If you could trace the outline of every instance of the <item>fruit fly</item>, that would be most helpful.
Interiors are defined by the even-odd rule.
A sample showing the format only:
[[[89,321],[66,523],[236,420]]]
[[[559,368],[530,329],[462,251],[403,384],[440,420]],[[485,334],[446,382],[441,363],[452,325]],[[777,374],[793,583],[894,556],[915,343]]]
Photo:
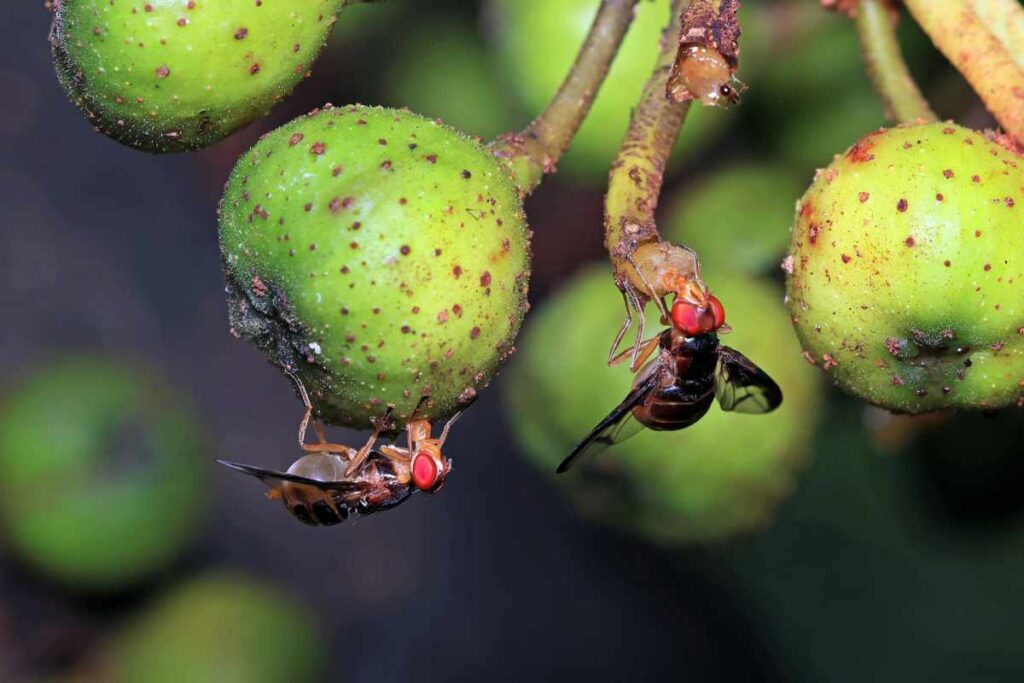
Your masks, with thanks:
[[[716,397],[722,410],[753,414],[770,412],[782,403],[782,393],[777,384],[764,372],[738,351],[720,344],[717,333],[725,328],[725,315],[721,301],[707,293],[705,305],[698,305],[677,296],[669,313],[660,299],[656,299],[671,326],[656,336],[642,343],[640,352],[630,367],[637,374],[632,389],[623,401],[588,434],[559,466],[556,472],[563,473],[585,455],[593,455],[637,433],[643,427],[655,430],[679,430],[694,424],[707,412]],[[612,360],[613,364],[621,361],[630,354],[628,350]],[[656,350],[657,356],[647,363]]]
[[[442,455],[442,448],[451,427],[458,418],[458,413],[448,421],[438,439],[431,438],[431,424],[425,420],[412,420],[406,425],[407,447],[388,445],[374,449],[376,442],[388,423],[387,416],[378,423],[372,436],[360,450],[327,441],[323,425],[319,420],[314,421],[317,443],[306,443],[306,436],[312,413],[312,406],[304,387],[296,375],[289,373],[297,385],[306,410],[299,426],[298,442],[305,454],[291,465],[285,473],[222,460],[218,462],[230,468],[255,477],[269,487],[268,498],[281,500],[290,513],[302,522],[317,526],[331,526],[342,522],[350,517],[370,514],[394,507],[408,499],[417,490],[434,493],[440,489],[451,470],[451,460]]]

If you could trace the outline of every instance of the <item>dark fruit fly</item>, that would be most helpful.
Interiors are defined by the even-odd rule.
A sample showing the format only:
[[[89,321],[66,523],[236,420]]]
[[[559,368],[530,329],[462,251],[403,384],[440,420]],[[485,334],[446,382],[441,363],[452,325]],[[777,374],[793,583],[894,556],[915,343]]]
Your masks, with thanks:
[[[443,456],[442,449],[450,429],[460,414],[453,416],[446,424],[439,438],[431,438],[432,425],[426,420],[412,420],[406,425],[407,447],[400,447],[393,444],[373,449],[388,422],[387,417],[381,420],[370,439],[358,450],[345,445],[327,442],[322,421],[314,420],[317,443],[306,443],[306,434],[312,415],[312,406],[305,388],[296,375],[292,375],[306,408],[298,433],[299,446],[306,454],[293,463],[285,473],[222,460],[220,464],[255,477],[269,487],[268,498],[281,500],[290,513],[304,523],[319,526],[335,525],[353,516],[367,515],[397,506],[418,490],[434,493],[440,489],[452,467],[451,460]]]
[[[631,369],[637,373],[632,389],[625,399],[584,438],[558,467],[557,472],[564,472],[585,455],[593,455],[639,432],[641,428],[674,431],[693,425],[707,412],[716,397],[722,410],[751,414],[771,412],[782,403],[782,392],[774,381],[741,353],[719,343],[717,332],[727,331],[724,309],[719,299],[703,290],[704,304],[696,304],[677,296],[669,313],[659,297],[654,298],[670,326],[654,337],[641,343],[639,353],[632,358]],[[629,349],[611,360],[609,364],[617,364],[631,354]],[[658,355],[654,360],[646,362],[657,349]]]

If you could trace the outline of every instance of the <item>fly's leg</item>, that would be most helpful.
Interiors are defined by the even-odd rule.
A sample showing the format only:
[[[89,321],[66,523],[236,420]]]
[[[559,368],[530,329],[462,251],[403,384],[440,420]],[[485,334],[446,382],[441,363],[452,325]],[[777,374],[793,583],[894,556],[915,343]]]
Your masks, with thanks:
[[[314,421],[314,428],[319,441],[315,444],[306,443],[306,435],[312,414],[312,406],[306,390],[298,376],[291,372],[287,372],[296,384],[305,407],[305,411],[299,427],[298,438],[299,448],[308,453],[335,453],[350,458],[355,451],[351,447],[340,444],[327,443],[323,426],[320,420]]]
[[[662,316],[663,321],[667,323],[671,318],[662,297],[650,282],[649,282],[632,255],[627,255],[627,259],[633,267],[639,278],[646,288],[648,297],[656,303]]]
[[[443,446],[449,434],[450,429],[455,422],[461,417],[462,413],[461,411],[454,415],[447,421],[437,442],[439,448]]]
[[[631,371],[635,373],[648,359],[655,349],[657,349],[661,338],[661,333],[641,343],[639,353],[634,356],[631,361],[630,366]],[[611,366],[617,365],[622,362],[633,349],[627,349],[607,363]]]
[[[626,313],[626,317],[621,326],[617,334],[609,351],[608,358],[608,366],[615,365],[615,360],[618,348],[627,332],[631,326],[633,321],[632,309],[628,298],[625,291],[622,291],[623,301]]]
[[[353,476],[365,462],[371,452],[376,441],[388,425],[391,412],[393,408],[389,406],[388,410],[384,417],[378,420],[373,433],[367,442],[359,450],[351,460],[345,471],[344,475],[347,479]]]

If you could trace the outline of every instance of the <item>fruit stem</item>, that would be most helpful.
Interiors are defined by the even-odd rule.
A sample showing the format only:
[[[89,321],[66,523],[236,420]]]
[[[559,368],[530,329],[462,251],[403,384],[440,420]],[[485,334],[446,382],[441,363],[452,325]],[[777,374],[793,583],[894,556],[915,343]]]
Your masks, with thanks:
[[[677,103],[666,96],[666,88],[677,53],[682,11],[688,0],[673,0],[671,23],[662,35],[660,50],[654,70],[632,115],[627,132],[611,171],[605,205],[605,243],[615,269],[618,274],[632,270],[627,262],[640,244],[660,240],[654,215],[662,185],[665,167],[692,100]]]
[[[1006,132],[1019,142],[1024,142],[1024,72],[1000,38],[989,29],[967,0],[905,0],[904,4],[934,43],[968,81]],[[1016,0],[983,0],[989,6],[985,13],[989,20],[998,15],[1000,8],[1009,23],[1019,26],[1022,21],[1018,12],[1009,10],[1010,2],[1016,4]]]
[[[899,123],[932,122],[938,119],[911,75],[901,52],[896,33],[895,16],[885,0],[858,0],[855,19],[863,56],[871,79],[885,107],[887,117]]]
[[[637,0],[602,0],[589,32],[566,78],[544,111],[521,132],[501,135],[490,144],[491,153],[505,162],[522,194],[527,195],[535,189],[545,174],[554,172],[558,161],[567,149],[591,107],[634,17]]]

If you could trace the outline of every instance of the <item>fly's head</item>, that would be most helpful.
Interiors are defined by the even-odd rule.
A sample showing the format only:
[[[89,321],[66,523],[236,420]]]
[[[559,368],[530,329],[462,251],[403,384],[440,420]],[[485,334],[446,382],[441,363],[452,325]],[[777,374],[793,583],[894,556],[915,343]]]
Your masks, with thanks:
[[[674,328],[689,337],[693,337],[718,331],[725,326],[725,314],[723,306],[716,296],[707,293],[703,302],[697,302],[677,296],[671,308],[671,322]]]

